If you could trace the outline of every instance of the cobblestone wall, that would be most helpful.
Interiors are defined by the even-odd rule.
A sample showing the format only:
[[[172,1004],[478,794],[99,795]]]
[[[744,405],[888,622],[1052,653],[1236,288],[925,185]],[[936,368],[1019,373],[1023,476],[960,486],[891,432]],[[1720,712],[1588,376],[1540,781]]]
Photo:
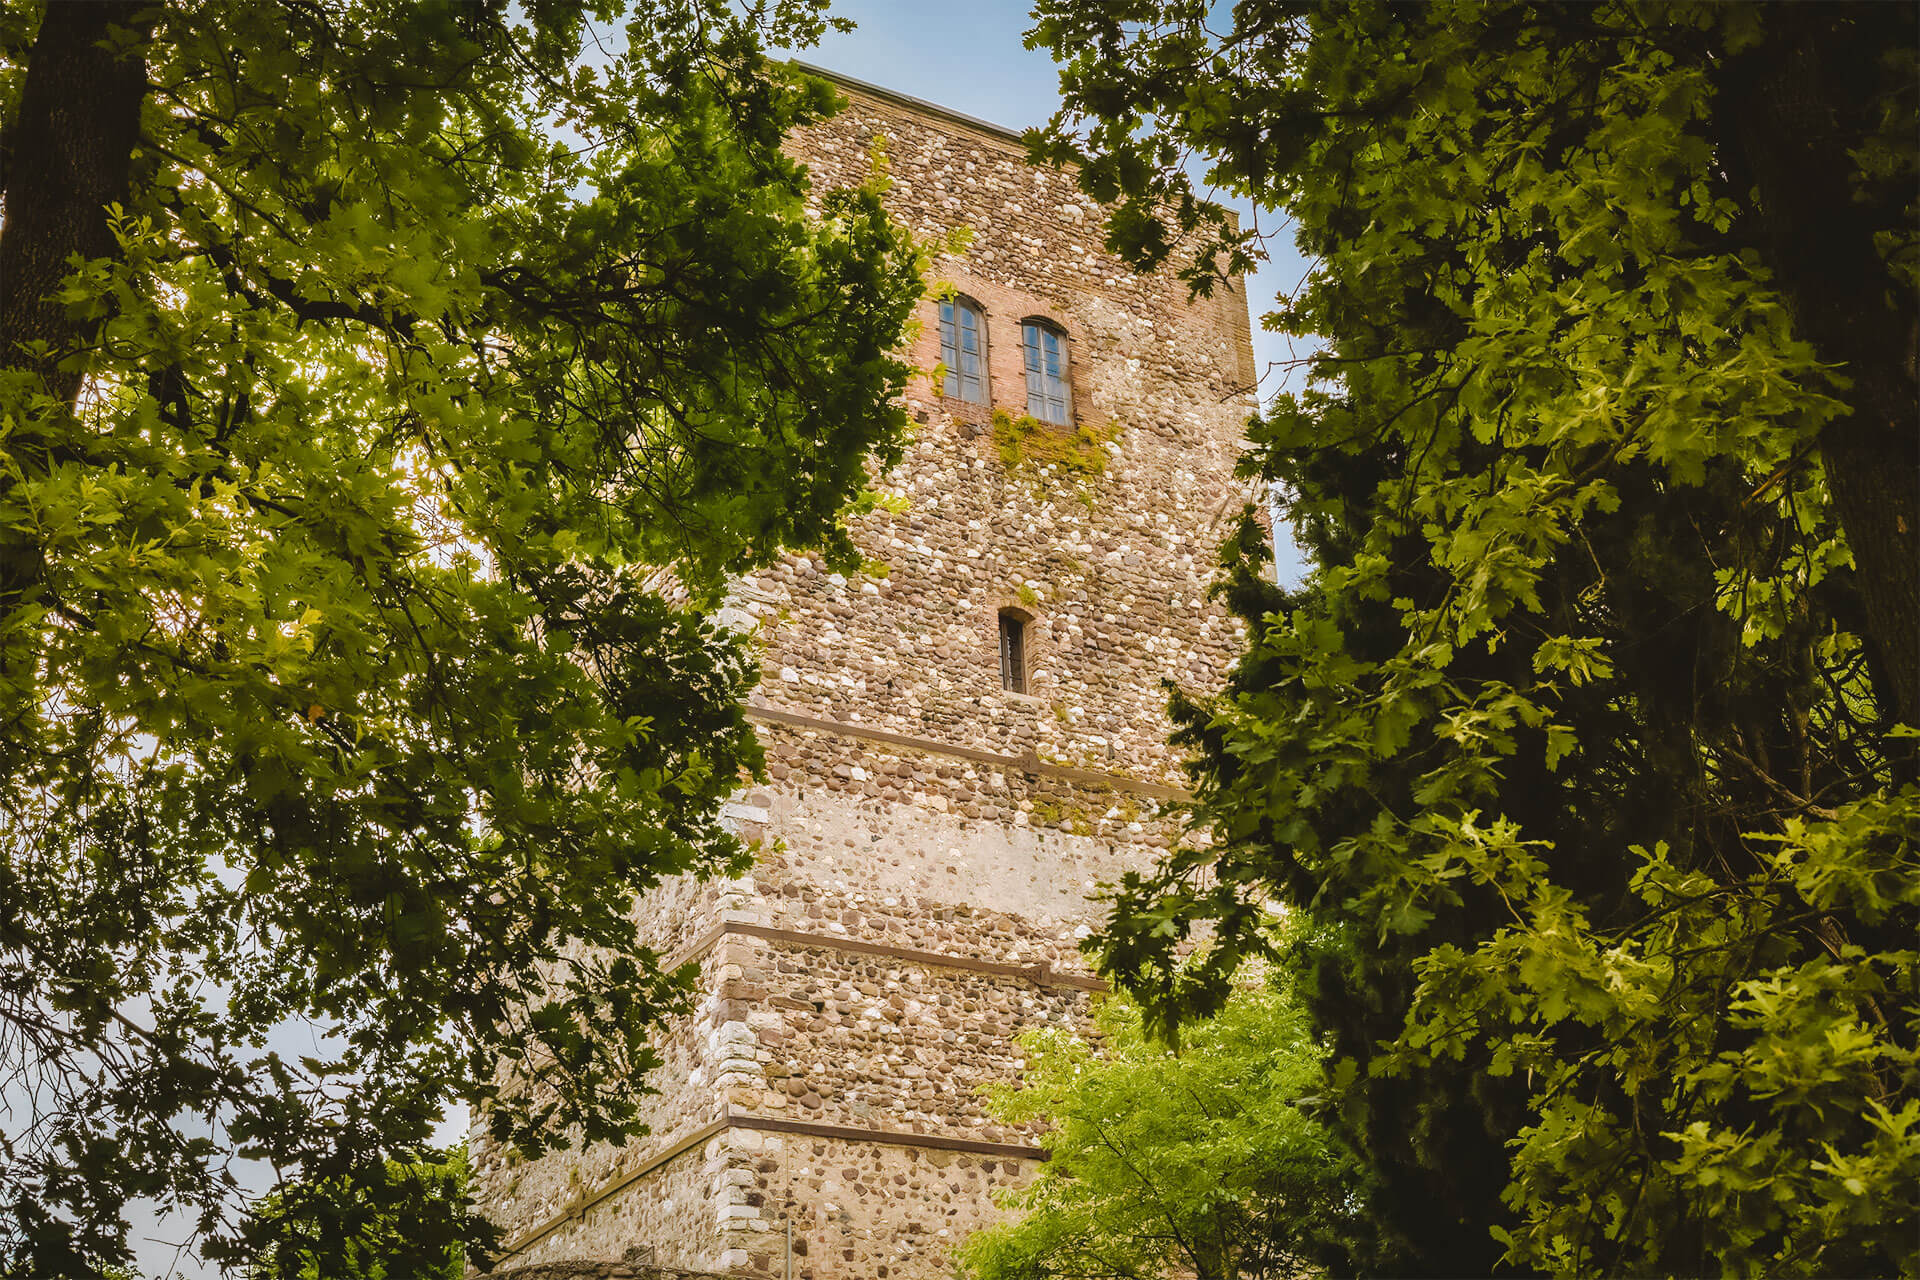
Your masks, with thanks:
[[[1021,1031],[1083,1022],[1092,987],[1076,947],[1100,918],[1088,895],[1168,845],[1174,819],[1159,810],[1181,778],[1167,736],[1164,681],[1212,687],[1241,641],[1236,623],[1206,597],[1218,545],[1247,498],[1230,480],[1253,381],[1246,308],[1237,291],[1191,304],[1177,280],[1134,277],[1101,249],[1098,219],[1066,174],[1032,169],[1015,139],[890,95],[849,87],[850,109],[795,142],[821,190],[865,179],[883,137],[894,212],[926,237],[970,227],[966,251],[937,261],[935,275],[979,304],[986,318],[990,403],[956,402],[921,377],[908,392],[916,434],[902,463],[879,481],[904,503],[861,518],[855,536],[885,571],[846,578],[798,556],[738,584],[729,607],[763,644],[766,678],[755,697],[771,778],[732,805],[731,818],[765,846],[753,873],[737,883],[665,885],[644,908],[643,935],[664,953],[701,959],[703,1000],[695,1016],[672,1029],[649,1112],[656,1134],[623,1151],[561,1152],[519,1167],[481,1143],[475,1149],[481,1197],[524,1262],[611,1257],[647,1243],[659,1262],[766,1278],[791,1273],[806,1280],[929,1280],[950,1275],[952,1243],[996,1214],[990,1191],[1019,1182],[1034,1167],[1036,1135],[997,1124],[982,1107],[981,1087],[1018,1077]],[[1027,406],[1019,322],[1038,315],[1068,334],[1075,439],[1050,426],[1013,427]],[[1027,619],[1027,691],[1003,689],[997,640],[1002,609]],[[930,369],[939,358],[936,304],[927,302],[913,360]]]

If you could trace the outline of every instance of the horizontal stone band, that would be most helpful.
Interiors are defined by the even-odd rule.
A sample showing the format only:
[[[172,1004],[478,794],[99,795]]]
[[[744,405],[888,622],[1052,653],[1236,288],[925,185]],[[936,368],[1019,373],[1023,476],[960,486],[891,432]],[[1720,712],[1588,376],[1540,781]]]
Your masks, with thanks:
[[[1038,1161],[1047,1159],[1048,1153],[1038,1146],[992,1142],[933,1134],[873,1129],[734,1112],[729,1110],[726,1117],[727,1127],[895,1146],[928,1148],[1005,1158]]]
[[[1024,965],[1012,962],[987,960],[865,941],[836,935],[783,929],[732,920],[714,926],[676,954],[666,968],[674,969],[709,952],[725,935],[746,936],[793,947],[812,947],[844,953],[873,955],[921,965],[1018,978],[1042,987],[1104,992],[1111,988],[1098,977],[1055,970],[1046,962]]]
[[[1190,793],[1178,787],[1124,776],[1045,762],[1032,754],[1013,756],[865,726],[845,723],[769,706],[749,704],[744,708],[750,719],[821,732],[975,762],[1085,786],[1131,792],[1157,799],[1179,801],[1190,799]]]
[[[721,1118],[697,1129],[642,1160],[592,1192],[582,1192],[560,1212],[507,1245],[492,1260],[492,1266],[525,1251],[557,1229],[582,1218],[589,1211],[672,1160],[731,1128],[893,1146],[926,1148],[1009,1159],[1043,1161],[1049,1158],[1045,1148],[1021,1144],[999,1143],[934,1134],[882,1130],[756,1115],[727,1110]]]

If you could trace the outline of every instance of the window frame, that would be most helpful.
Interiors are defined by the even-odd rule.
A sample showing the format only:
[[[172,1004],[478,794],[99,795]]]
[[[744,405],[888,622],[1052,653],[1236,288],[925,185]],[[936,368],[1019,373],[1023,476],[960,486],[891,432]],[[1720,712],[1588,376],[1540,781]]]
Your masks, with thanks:
[[[1033,316],[1021,320],[1022,363],[1027,391],[1027,414],[1036,420],[1053,426],[1068,427],[1073,424],[1073,413],[1070,339],[1064,327],[1045,316]],[[1052,350],[1047,349],[1051,338]]]
[[[997,627],[1002,692],[1030,697],[1031,675],[1031,617],[1019,610],[1005,608],[998,610]]]
[[[940,359],[945,368],[942,390],[943,397],[983,405],[991,403],[991,382],[986,311],[976,300],[964,294],[956,294],[937,303],[937,326],[940,345]],[[977,350],[969,354],[961,344],[965,327],[962,316],[972,317]],[[970,383],[978,394],[967,394]],[[973,368],[968,370],[967,360],[971,355]]]

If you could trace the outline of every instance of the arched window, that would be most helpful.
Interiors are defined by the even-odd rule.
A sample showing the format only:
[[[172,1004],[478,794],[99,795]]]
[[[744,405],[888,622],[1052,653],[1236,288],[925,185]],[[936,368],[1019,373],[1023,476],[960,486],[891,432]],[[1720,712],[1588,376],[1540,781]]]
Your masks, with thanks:
[[[1044,320],[1030,319],[1022,324],[1023,351],[1028,399],[1028,414],[1039,421],[1060,425],[1071,424],[1071,408],[1066,335],[1056,326]]]
[[[958,296],[940,303],[941,360],[945,367],[944,396],[985,404],[988,399],[984,317],[976,304],[967,298]]]
[[[1026,650],[1027,618],[1015,610],[1002,610],[999,614],[999,637],[1002,685],[1004,690],[1023,694],[1027,692],[1027,669]]]

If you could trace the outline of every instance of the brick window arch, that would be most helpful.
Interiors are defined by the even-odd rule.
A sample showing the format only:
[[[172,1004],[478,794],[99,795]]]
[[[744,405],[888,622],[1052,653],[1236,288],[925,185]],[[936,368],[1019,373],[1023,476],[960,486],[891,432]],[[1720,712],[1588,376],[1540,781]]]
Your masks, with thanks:
[[[989,399],[989,379],[987,359],[985,314],[978,303],[963,295],[956,295],[939,303],[939,327],[942,363],[945,367],[943,395],[984,405]]]
[[[1072,422],[1068,343],[1066,332],[1052,321],[1037,316],[1022,321],[1022,342],[1029,415],[1040,421],[1057,425],[1068,425]]]
[[[1001,609],[998,617],[999,645],[1002,687],[1005,691],[1022,694],[1028,693],[1028,645],[1030,616],[1020,610]]]

